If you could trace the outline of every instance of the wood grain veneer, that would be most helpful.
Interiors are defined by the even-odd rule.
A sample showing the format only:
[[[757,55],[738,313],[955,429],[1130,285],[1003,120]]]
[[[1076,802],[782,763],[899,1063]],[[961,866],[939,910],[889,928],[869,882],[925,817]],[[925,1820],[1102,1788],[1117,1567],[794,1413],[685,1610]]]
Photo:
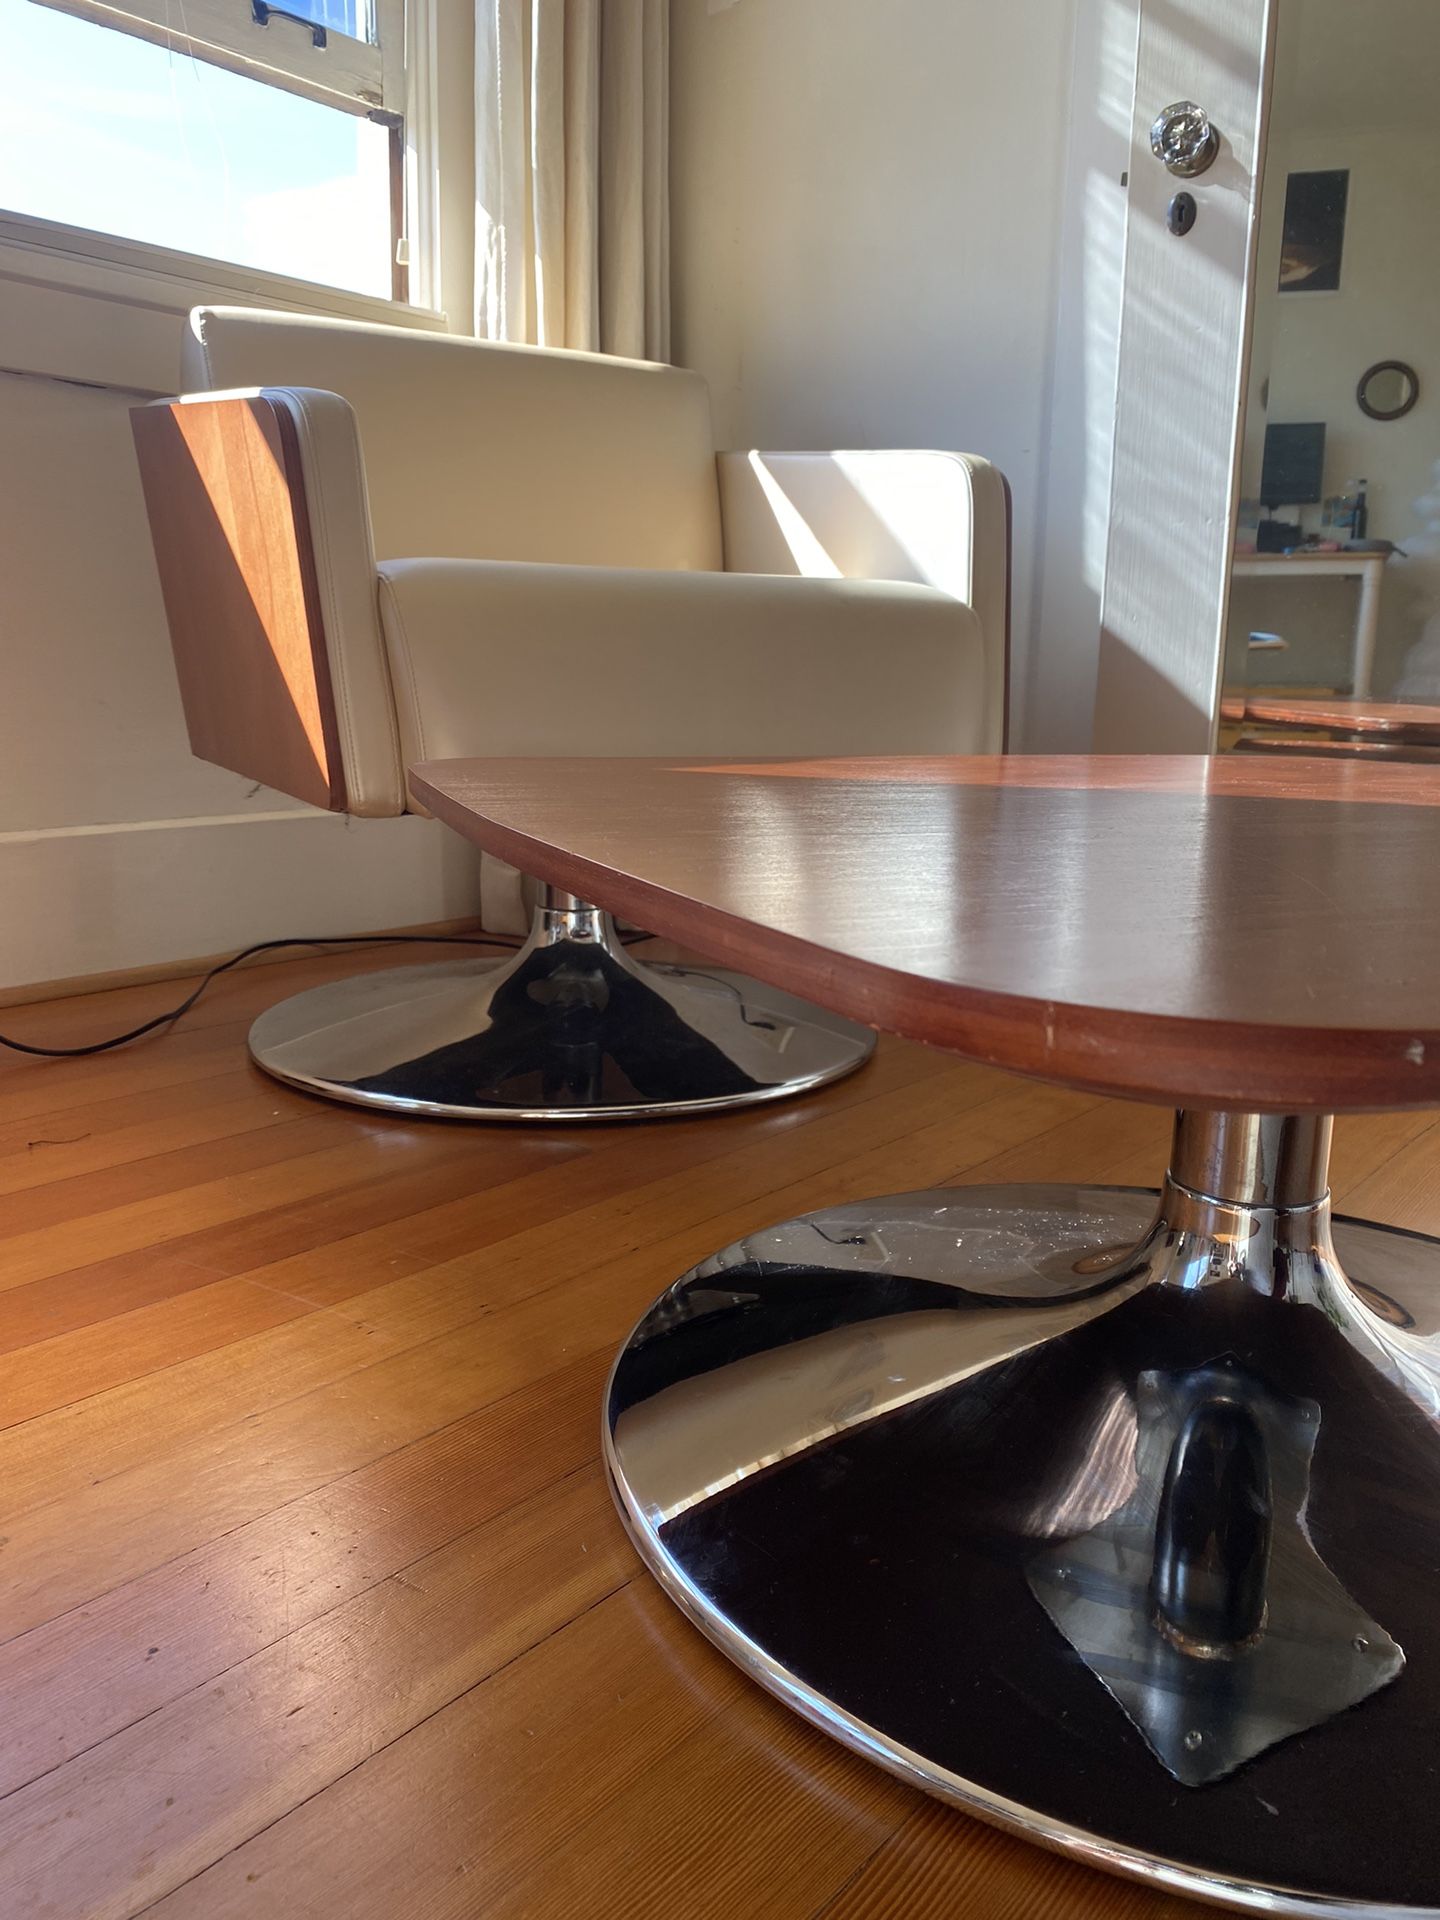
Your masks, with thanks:
[[[482,846],[551,882],[857,1019],[973,1058],[1061,1083],[1165,1103],[1289,1112],[1440,1103],[1440,776],[1423,766],[1264,760],[1259,757],[1007,757],[894,761],[718,762],[513,760],[435,762],[411,770],[412,787],[438,816]]]
[[[346,794],[309,520],[293,423],[283,409],[261,394],[155,404],[132,409],[131,420],[191,747],[198,756],[324,809],[344,811]]]

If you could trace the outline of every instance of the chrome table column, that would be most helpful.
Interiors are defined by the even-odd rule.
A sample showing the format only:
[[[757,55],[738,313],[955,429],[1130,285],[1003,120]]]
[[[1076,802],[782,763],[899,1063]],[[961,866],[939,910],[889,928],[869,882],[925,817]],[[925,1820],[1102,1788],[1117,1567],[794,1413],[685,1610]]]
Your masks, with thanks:
[[[953,1804],[1098,1865],[1247,1910],[1345,1915],[1440,1912],[1440,1832],[1416,1811],[1440,1716],[1440,1242],[1330,1215],[1327,1118],[1181,1112],[1162,1192],[1074,1187],[941,1189],[835,1208],[756,1233],[708,1259],[665,1292],[622,1348],[608,1390],[605,1445],[617,1501],[641,1555],[684,1611],[754,1678],[830,1733]]]
[[[525,946],[512,959],[471,959],[361,974],[301,993],[268,1010],[253,1025],[248,1043],[256,1064],[292,1085],[342,1101],[407,1115],[490,1120],[577,1121],[698,1114],[743,1107],[812,1090],[861,1066],[874,1049],[873,1031],[734,971],[636,961],[623,946],[610,916],[567,893],[548,888]]]

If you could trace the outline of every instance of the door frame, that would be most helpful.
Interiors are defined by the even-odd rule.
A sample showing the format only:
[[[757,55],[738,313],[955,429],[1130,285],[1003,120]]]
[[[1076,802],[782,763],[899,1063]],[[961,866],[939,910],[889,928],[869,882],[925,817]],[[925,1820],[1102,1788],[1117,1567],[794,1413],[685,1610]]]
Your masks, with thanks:
[[[1094,741],[1098,752],[1211,752],[1216,739],[1254,298],[1258,218],[1278,0],[1140,0],[1135,100],[1131,132],[1108,549],[1102,600]],[[1151,153],[1148,129],[1164,105],[1186,97],[1201,103],[1220,135],[1219,153],[1209,170],[1189,182],[1171,175]],[[1199,209],[1193,228],[1181,237],[1168,231],[1165,212],[1174,192],[1191,191]]]

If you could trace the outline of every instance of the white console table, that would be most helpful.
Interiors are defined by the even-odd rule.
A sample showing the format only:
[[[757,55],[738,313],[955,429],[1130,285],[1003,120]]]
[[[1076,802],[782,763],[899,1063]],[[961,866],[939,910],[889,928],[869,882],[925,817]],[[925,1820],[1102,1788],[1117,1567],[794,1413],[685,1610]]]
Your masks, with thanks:
[[[1381,585],[1387,554],[1337,552],[1305,554],[1243,554],[1233,560],[1232,575],[1238,578],[1359,578],[1360,588],[1352,649],[1352,692],[1356,698],[1369,698],[1378,630]]]

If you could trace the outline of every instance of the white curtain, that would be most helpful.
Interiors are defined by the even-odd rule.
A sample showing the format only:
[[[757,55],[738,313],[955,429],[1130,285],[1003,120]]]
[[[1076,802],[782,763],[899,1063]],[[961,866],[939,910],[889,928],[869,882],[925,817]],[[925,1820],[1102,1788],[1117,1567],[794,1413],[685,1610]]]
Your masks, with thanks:
[[[663,360],[669,359],[668,0],[476,0],[476,332],[485,337]]]

